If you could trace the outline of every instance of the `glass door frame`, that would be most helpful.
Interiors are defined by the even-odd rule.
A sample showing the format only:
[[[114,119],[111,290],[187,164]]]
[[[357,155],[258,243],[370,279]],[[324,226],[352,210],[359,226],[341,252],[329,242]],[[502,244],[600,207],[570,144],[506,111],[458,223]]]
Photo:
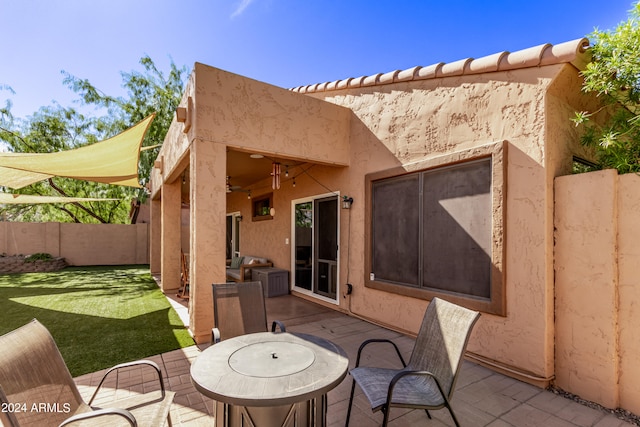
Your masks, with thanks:
[[[241,212],[233,212],[231,213],[227,213],[226,216],[227,219],[231,218],[231,222],[232,230],[230,243],[228,240],[226,243],[231,245],[231,256],[236,257],[240,256],[240,224],[242,220]]]
[[[312,207],[312,225],[311,236],[312,242],[311,247],[315,249],[316,245],[315,238],[315,200],[324,199],[331,197],[336,197],[337,202],[336,213],[337,217],[336,232],[336,236],[337,242],[340,242],[340,213],[341,209],[340,196],[338,192],[331,192],[293,200],[291,202],[291,276],[292,290],[299,292],[330,303],[338,305],[340,292],[340,244],[336,250],[336,271],[336,295],[335,299],[325,296],[314,291],[315,287],[315,281],[317,260],[315,251],[313,250],[311,264],[313,268],[311,276],[311,290],[296,286],[296,205],[306,203],[311,203]]]

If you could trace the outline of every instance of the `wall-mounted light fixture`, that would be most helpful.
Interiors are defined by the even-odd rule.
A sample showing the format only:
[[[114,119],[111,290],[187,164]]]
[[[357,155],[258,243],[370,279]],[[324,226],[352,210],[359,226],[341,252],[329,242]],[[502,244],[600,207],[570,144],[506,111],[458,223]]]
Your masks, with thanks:
[[[350,209],[352,204],[354,200],[352,197],[347,196],[343,196],[342,204],[342,208],[345,209]]]

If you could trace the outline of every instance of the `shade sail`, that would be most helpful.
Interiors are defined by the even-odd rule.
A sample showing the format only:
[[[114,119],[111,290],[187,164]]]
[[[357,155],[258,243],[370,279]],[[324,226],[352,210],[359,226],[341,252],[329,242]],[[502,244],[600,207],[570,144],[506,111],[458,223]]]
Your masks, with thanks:
[[[138,165],[140,149],[145,134],[156,114],[153,114],[134,126],[115,136],[106,140],[71,150],[49,153],[0,153],[0,185],[13,188],[21,188],[44,179],[57,176],[110,184],[140,187],[138,180]]]
[[[39,181],[47,179],[52,177],[52,175],[24,171],[0,166],[0,185],[18,189],[29,185]]]
[[[110,199],[102,198],[87,198],[52,196],[26,195],[21,195],[4,193],[0,193],[0,204],[33,204],[56,203],[88,202],[91,201],[114,201],[119,199],[108,198]]]

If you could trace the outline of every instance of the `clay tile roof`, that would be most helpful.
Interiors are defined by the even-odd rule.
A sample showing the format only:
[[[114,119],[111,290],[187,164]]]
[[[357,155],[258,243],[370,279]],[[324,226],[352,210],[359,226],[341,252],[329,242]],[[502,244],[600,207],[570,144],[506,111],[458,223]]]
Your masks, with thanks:
[[[582,38],[555,45],[545,44],[513,52],[501,52],[477,59],[469,58],[449,63],[439,63],[424,67],[417,66],[404,70],[397,70],[354,78],[350,78],[312,85],[296,87],[290,90],[302,93],[318,92],[388,84],[405,81],[420,80],[503,71],[565,63],[571,63],[581,70],[589,60],[588,52],[589,42],[587,38]]]

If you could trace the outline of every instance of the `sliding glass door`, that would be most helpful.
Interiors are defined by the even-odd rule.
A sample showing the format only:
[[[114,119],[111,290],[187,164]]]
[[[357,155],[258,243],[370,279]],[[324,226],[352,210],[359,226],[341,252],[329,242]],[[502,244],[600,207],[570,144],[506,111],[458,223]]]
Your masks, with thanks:
[[[307,199],[293,202],[293,253],[294,265],[292,269],[294,287],[300,291],[323,297],[335,302],[337,298],[338,278],[338,197],[333,195]]]

